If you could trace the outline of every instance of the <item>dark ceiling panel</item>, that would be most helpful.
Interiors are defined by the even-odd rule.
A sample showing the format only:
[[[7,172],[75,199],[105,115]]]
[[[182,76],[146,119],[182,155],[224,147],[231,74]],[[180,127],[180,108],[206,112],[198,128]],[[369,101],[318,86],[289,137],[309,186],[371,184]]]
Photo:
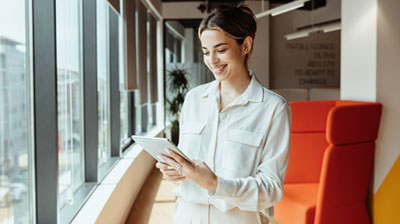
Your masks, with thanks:
[[[313,1],[306,2],[304,6],[304,7],[298,9],[303,10],[310,10],[315,9],[326,6],[326,0],[311,0]],[[291,2],[294,0],[269,0],[270,4],[282,4]]]
[[[181,23],[181,25],[185,27],[186,28],[192,28],[197,29],[199,27],[201,20],[202,19],[183,19],[179,20],[176,20]]]
[[[196,2],[203,3],[206,1],[204,0],[162,0],[162,2]],[[240,2],[241,2],[243,1],[235,0],[209,0],[207,1],[216,2],[221,2],[228,3],[237,2],[235,3]]]
[[[201,7],[205,9],[205,3],[207,2],[209,6],[209,12],[220,5],[228,5],[235,6],[240,4],[244,2],[244,0],[162,0],[162,2],[199,2],[199,9],[199,11]],[[306,2],[304,6],[304,7],[298,9],[303,10],[311,10],[326,6],[326,1],[328,0],[311,0],[313,1]],[[269,0],[270,5],[271,4],[283,4],[288,3],[294,1],[292,0]]]

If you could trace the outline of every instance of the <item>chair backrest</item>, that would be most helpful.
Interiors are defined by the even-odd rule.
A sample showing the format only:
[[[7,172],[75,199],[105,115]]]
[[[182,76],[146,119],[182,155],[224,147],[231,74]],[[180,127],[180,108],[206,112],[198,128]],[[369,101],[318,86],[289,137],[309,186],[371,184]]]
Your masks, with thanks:
[[[291,139],[289,161],[284,183],[319,183],[321,170],[323,157],[325,150],[328,145],[325,133],[328,113],[336,104],[336,100],[324,100],[322,101],[300,101],[290,102],[292,114]]]
[[[318,195],[315,223],[340,223],[345,219],[347,223],[369,223],[365,207],[365,203],[369,180],[371,175],[374,156],[375,142],[377,138],[382,108],[381,104],[377,103],[346,101],[337,101],[336,105],[329,113],[327,120],[327,125],[326,138],[329,144],[324,156]]]

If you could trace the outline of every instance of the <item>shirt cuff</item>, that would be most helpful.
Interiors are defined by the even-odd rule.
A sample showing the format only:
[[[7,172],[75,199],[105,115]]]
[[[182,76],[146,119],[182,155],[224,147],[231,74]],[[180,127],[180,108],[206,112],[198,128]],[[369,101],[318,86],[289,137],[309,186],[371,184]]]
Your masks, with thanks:
[[[210,197],[217,197],[215,198],[222,197],[220,198],[230,197],[232,190],[230,189],[234,188],[231,186],[234,186],[233,180],[226,179],[218,176],[218,182],[216,190],[216,192],[214,192],[208,191],[209,198]]]

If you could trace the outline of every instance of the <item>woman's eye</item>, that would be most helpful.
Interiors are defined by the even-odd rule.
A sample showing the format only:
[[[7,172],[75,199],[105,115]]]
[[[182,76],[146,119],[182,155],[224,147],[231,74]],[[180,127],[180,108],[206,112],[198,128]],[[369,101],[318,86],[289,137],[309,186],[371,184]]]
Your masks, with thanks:
[[[203,55],[208,55],[210,53],[208,52],[203,52]]]
[[[218,50],[219,53],[222,53],[226,51],[226,49],[221,49],[223,50]]]

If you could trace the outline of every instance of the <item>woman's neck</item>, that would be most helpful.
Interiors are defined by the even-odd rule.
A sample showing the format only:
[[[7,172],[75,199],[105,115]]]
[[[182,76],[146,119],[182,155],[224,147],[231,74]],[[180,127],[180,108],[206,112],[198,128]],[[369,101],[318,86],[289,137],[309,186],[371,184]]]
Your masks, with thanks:
[[[219,84],[220,96],[219,111],[221,112],[223,108],[224,108],[231,103],[244,92],[247,88],[250,82],[250,77],[247,70],[246,71],[236,75],[232,79],[223,81],[222,80]]]
[[[251,79],[248,73],[248,69],[244,69],[240,71],[240,73],[234,76],[227,80],[221,81],[219,87],[221,94],[221,95],[238,96],[242,94],[247,88],[249,84]]]

